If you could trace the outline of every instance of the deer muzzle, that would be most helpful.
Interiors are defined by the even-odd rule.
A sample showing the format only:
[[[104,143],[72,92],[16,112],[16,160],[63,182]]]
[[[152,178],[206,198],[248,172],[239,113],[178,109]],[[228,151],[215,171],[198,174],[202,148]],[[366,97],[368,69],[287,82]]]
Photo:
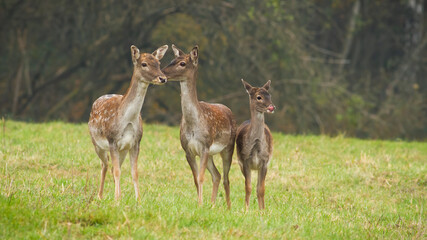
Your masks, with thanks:
[[[166,83],[167,81],[167,77],[163,76],[159,76],[153,80],[152,83],[156,85],[162,85]]]
[[[167,82],[167,78],[165,77],[158,77],[161,84],[162,82],[163,84]]]
[[[270,113],[274,113],[275,107],[273,104],[269,105],[267,108],[267,112]]]

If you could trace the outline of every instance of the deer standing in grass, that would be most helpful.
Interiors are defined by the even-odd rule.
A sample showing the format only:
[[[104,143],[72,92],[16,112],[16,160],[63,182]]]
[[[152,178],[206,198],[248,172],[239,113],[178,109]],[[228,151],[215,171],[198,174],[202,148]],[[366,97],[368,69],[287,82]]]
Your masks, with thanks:
[[[181,89],[181,96],[182,118],[180,128],[180,135],[181,145],[185,152],[187,161],[191,168],[198,195],[198,202],[200,206],[203,202],[202,193],[205,171],[207,167],[212,177],[213,187],[211,199],[212,204],[215,203],[221,176],[213,161],[213,155],[220,153],[223,163],[223,173],[224,177],[223,181],[228,209],[231,205],[230,198],[229,178],[228,176],[232,160],[236,128],[234,118],[230,109],[222,104],[211,104],[202,101],[198,102],[196,86],[198,63],[198,46],[194,47],[188,55],[173,45],[172,44],[172,48],[176,58],[166,67],[162,70],[170,81],[179,81]],[[196,160],[197,155],[200,159],[200,165],[198,169]]]
[[[265,190],[265,180],[267,172],[267,167],[272,155],[273,147],[273,139],[268,127],[264,122],[264,113],[274,113],[275,107],[271,101],[271,97],[268,91],[271,83],[270,79],[263,87],[253,87],[242,79],[242,82],[249,95],[251,117],[250,121],[246,121],[240,125],[237,131],[236,144],[236,149],[240,167],[245,179],[245,190],[246,194],[245,199],[245,203],[246,211],[249,207],[249,201],[251,193],[251,170],[257,170],[258,172],[257,195],[259,207],[261,210],[265,208],[264,198]]]
[[[108,151],[110,154],[115,186],[115,199],[118,200],[121,194],[120,183],[121,166],[128,152],[130,156],[131,171],[136,197],[137,200],[139,197],[137,163],[140,147],[140,142],[143,134],[142,119],[140,113],[149,84],[154,84],[158,85],[166,83],[167,79],[165,75],[161,72],[159,60],[163,57],[168,47],[167,45],[162,46],[151,54],[147,53],[141,53],[137,47],[133,45],[131,47],[131,55],[134,68],[130,86],[125,95],[111,94],[102,96],[96,100],[93,104],[88,125],[93,145],[97,154],[101,160],[102,165],[101,176],[101,181],[98,196],[101,200],[102,198],[105,178],[109,162]]]

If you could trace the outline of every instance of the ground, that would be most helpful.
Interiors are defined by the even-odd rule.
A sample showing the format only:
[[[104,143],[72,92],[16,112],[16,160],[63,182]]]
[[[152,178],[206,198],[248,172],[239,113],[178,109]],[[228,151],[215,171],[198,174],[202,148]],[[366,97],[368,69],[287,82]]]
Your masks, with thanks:
[[[97,200],[101,166],[92,145],[86,124],[72,124],[57,122],[37,124],[12,121],[1,122],[0,175],[0,239],[30,238],[65,239],[93,238],[98,239],[132,238],[167,239],[225,239],[285,239],[359,239],[376,238],[399,239],[404,238],[425,239],[427,227],[426,201],[427,191],[427,142],[364,140],[348,138],[342,135],[336,137],[318,136],[293,136],[274,132],[274,154],[266,177],[266,211],[258,210],[255,189],[252,194],[249,212],[244,211],[244,180],[234,155],[230,176],[232,208],[227,210],[222,183],[216,205],[212,206],[209,202],[212,186],[209,172],[204,187],[204,206],[197,207],[197,195],[191,172],[179,143],[179,128],[145,124],[138,165],[141,200],[136,202],[132,183],[128,157],[123,164],[121,177],[122,197],[120,202],[114,201],[114,181],[108,170],[103,200]],[[216,164],[222,173],[220,158],[215,157]],[[256,189],[256,173],[252,187]]]

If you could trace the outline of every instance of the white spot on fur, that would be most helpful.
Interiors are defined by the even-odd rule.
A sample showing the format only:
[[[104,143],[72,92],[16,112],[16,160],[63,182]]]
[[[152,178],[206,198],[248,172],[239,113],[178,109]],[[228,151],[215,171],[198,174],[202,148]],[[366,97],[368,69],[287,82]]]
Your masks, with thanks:
[[[255,155],[252,160],[252,163],[255,168],[259,168],[258,167],[260,163],[260,160],[257,153],[256,155],[255,153]]]
[[[195,154],[200,156],[202,153],[202,144],[194,138],[192,138],[188,143],[188,147],[191,152],[195,153]]]
[[[225,145],[217,143],[215,143],[211,145],[209,149],[209,154],[214,155],[212,154],[216,154],[222,151],[225,147]]]

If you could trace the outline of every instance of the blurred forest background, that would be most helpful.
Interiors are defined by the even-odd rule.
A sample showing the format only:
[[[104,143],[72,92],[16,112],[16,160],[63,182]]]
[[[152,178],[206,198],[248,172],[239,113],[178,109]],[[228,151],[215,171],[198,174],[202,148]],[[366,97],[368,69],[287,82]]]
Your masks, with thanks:
[[[220,0],[202,1],[143,0],[135,1],[103,0],[94,1],[77,0],[0,0],[0,113],[7,118],[36,121],[59,120],[74,122],[87,122],[92,102],[102,95],[109,93],[124,93],[129,85],[133,69],[129,47],[134,43],[143,52],[152,52],[159,46],[173,43],[187,52],[197,43],[200,50],[198,89],[199,100],[222,103],[230,107],[235,114],[238,124],[249,117],[248,97],[241,83],[241,77],[256,87],[272,79],[272,98],[278,110],[266,120],[271,129],[290,134],[341,134],[363,138],[406,139],[427,140],[427,70],[426,1],[418,0]],[[181,117],[179,84],[174,81],[162,86],[150,86],[142,111],[143,121],[178,125]],[[174,58],[170,48],[161,64],[165,66]]]

